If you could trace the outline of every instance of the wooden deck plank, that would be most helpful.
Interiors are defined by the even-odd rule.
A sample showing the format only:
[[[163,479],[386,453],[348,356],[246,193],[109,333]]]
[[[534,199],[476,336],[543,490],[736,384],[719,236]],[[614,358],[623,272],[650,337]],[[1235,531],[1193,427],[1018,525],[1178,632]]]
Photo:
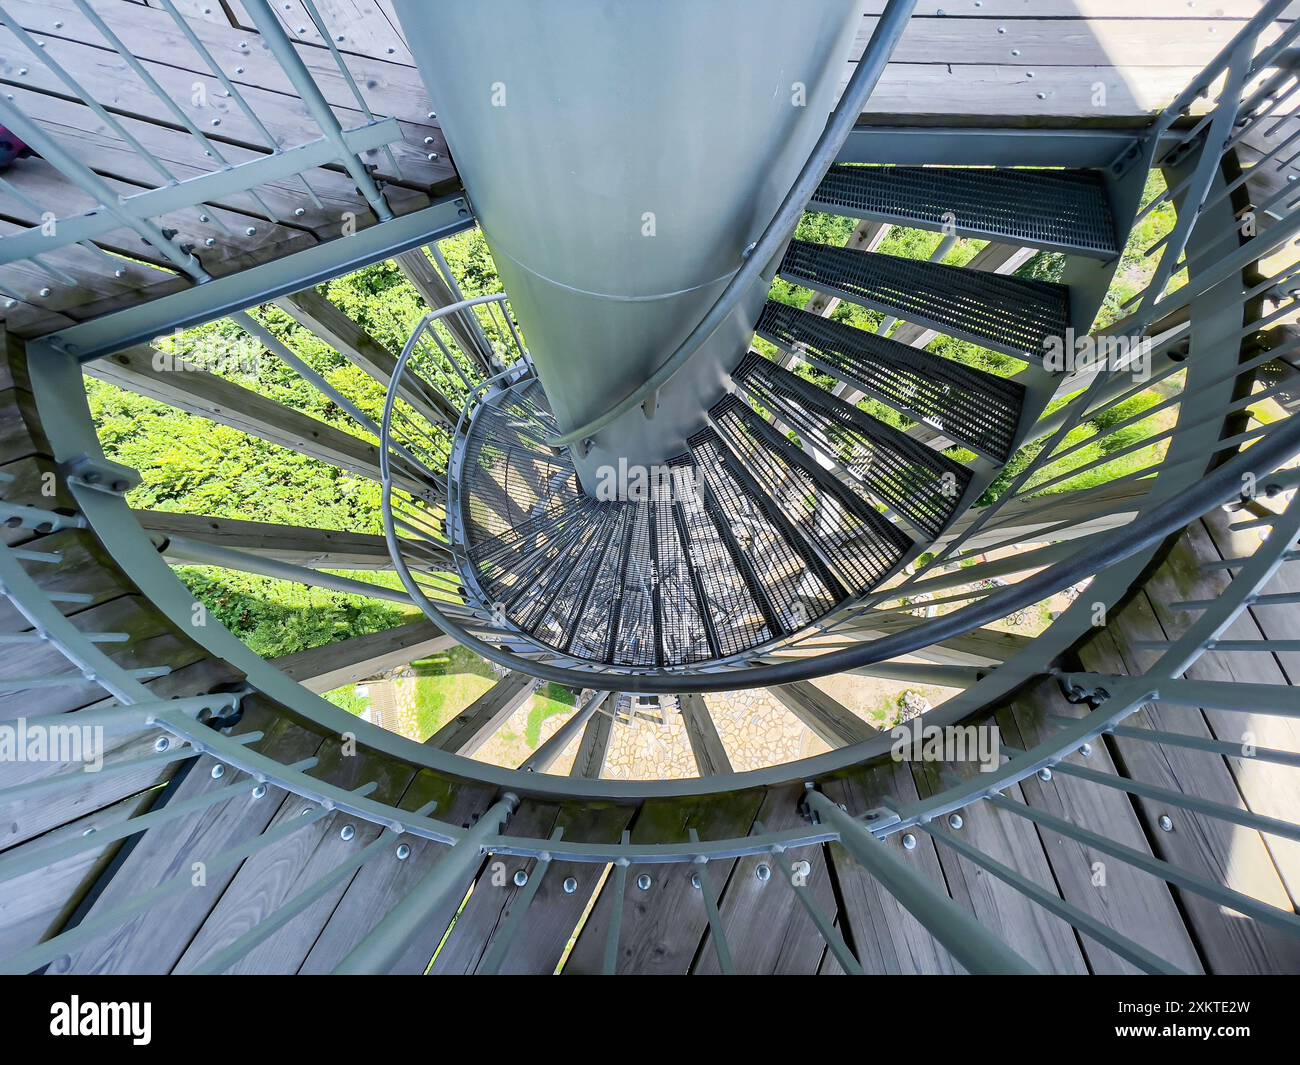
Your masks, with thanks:
[[[1189,812],[1177,811],[1173,831],[1161,831],[1157,819],[1166,812],[1162,804],[1139,798],[1134,801],[1156,857],[1270,904],[1289,907],[1289,898],[1259,833]],[[1212,973],[1288,972],[1300,968],[1300,957],[1293,942],[1190,892],[1175,889],[1206,967]],[[1239,808],[1245,807],[1238,788],[1221,756],[1113,736],[1106,741],[1121,770],[1129,777]],[[1109,619],[1108,625],[1078,651],[1084,668],[1097,672],[1125,674],[1139,671],[1154,660],[1154,653],[1134,649],[1135,641],[1166,638],[1146,595],[1140,594]],[[1202,715],[1177,708],[1147,705],[1129,718],[1126,724],[1208,738],[1212,735]]]
[[[709,710],[702,696],[694,694],[683,694],[678,697],[686,734],[700,776],[727,774],[732,772],[732,766]]]
[[[867,974],[950,974],[964,971],[941,944],[873,877],[855,861],[839,843],[831,843],[827,849],[842,901],[839,929]],[[845,805],[856,814],[887,802],[912,802],[918,797],[914,780],[905,763],[891,763],[859,769],[825,785],[824,791],[831,800]],[[883,842],[896,856],[921,873],[931,885],[944,886],[944,876],[936,851],[936,844],[924,833],[915,833],[916,847],[909,851],[902,846],[901,834],[895,833]],[[827,973],[842,973],[838,963],[829,955],[822,968]]]
[[[795,875],[794,863],[807,860],[811,869],[803,880],[817,905],[830,920],[836,920],[836,899],[822,846],[810,846],[776,855],[753,856],[738,860],[722,893],[718,912],[736,973],[746,975],[810,975],[817,972],[828,947],[788,881]],[[782,831],[806,824],[798,810],[802,784],[769,790],[756,818],[770,831]],[[717,974],[721,971],[712,931],[708,930],[692,971],[697,974]],[[770,869],[770,879],[760,881],[756,872],[761,864]],[[713,863],[708,864],[709,878],[718,875]]]
[[[1201,963],[1168,884],[1039,826],[1038,831],[1061,897],[1185,972],[1201,973]],[[1056,772],[1048,782],[1031,775],[1019,785],[1028,805],[1105,835],[1116,842],[1149,853],[1146,836],[1127,796],[1121,792]],[[1054,680],[1045,681],[1020,694],[998,717],[1002,740],[1026,750],[1049,738],[1056,729],[1047,719],[1049,715],[1074,716],[1078,711],[1067,703]],[[1091,972],[1132,974],[1141,970],[1083,934],[1082,944]],[[1116,772],[1104,743],[1092,743],[1089,757],[1076,753],[1065,761],[1098,772]]]
[[[352,880],[300,969],[305,975],[330,973],[395,904],[408,895],[447,853],[447,847],[408,834],[401,841],[411,848],[405,861],[387,853],[364,865]],[[478,784],[452,781],[424,769],[415,776],[398,805],[402,810],[417,810],[432,801],[438,804],[432,815],[443,821],[468,827],[490,806],[494,790]],[[460,902],[461,897],[431,916],[391,972],[397,974],[422,975],[426,970]]]
[[[428,621],[419,621],[379,632],[332,643],[272,660],[274,665],[312,691],[322,693],[372,677],[379,673],[449,649],[457,642]]]
[[[501,679],[491,688],[443,726],[432,736],[425,740],[425,744],[449,752],[472,756],[510,716],[531,697],[535,684],[535,679],[522,672],[512,672]]]
[[[1258,534],[1235,533],[1227,527],[1238,518],[1218,509],[1191,527],[1179,540],[1146,587],[1162,627],[1171,639],[1180,636],[1200,613],[1175,610],[1171,604],[1189,599],[1216,600],[1230,582],[1224,571],[1200,572],[1199,565],[1251,554],[1258,545]],[[1300,773],[1289,767],[1244,757],[1225,760],[1248,808],[1259,814],[1294,821],[1300,806]],[[1208,651],[1185,674],[1192,679],[1282,685],[1300,674],[1300,654]],[[1300,753],[1300,721],[1263,714],[1245,714],[1211,710],[1202,712],[1214,737],[1225,742]],[[1252,608],[1224,631],[1222,638],[1233,640],[1294,639],[1300,637],[1300,610],[1292,606]],[[1272,856],[1293,907],[1300,901],[1300,842],[1264,834],[1263,841]],[[1267,592],[1300,591],[1300,566],[1285,562],[1267,588]],[[1196,714],[1191,708],[1170,713]]]
[[[707,927],[707,917],[701,896],[690,884],[690,865],[632,865],[629,869],[620,929],[617,968],[618,973],[683,974],[689,971]],[[633,842],[680,842],[689,839],[688,829],[694,826],[702,840],[748,835],[763,798],[762,793],[754,791],[715,796],[709,799],[651,800],[643,805],[630,831]],[[606,939],[613,911],[613,879],[607,880],[563,970],[566,975],[602,972]],[[718,860],[709,866],[710,890],[719,896],[735,862]],[[643,892],[637,885],[637,877],[644,872],[652,878],[650,889]]]
[[[339,811],[299,830],[282,841],[250,856],[234,875],[172,971],[190,972],[225,948],[370,843],[381,833],[379,826]],[[298,971],[346,890],[346,882],[335,887],[225,971],[234,974],[286,974]],[[320,764],[308,772],[350,790],[373,780],[379,785],[369,796],[377,802],[396,802],[415,775],[408,767],[360,750],[349,756],[337,739],[330,737],[319,747]],[[291,795],[280,805],[264,832],[291,822],[316,805]],[[342,838],[342,829],[351,825],[355,834],[348,841]],[[381,861],[392,856],[376,856]]]
[[[264,798],[254,799],[249,788],[202,811],[155,828],[142,835],[87,914],[87,919],[102,915],[129,901],[133,896],[175,876],[198,877],[201,870],[194,864],[259,834],[286,799],[285,792],[270,786]],[[52,973],[169,973],[203,924],[237,871],[216,873],[190,891],[181,891],[49,967]],[[260,727],[268,734],[256,747],[288,762],[313,755],[319,744],[319,738],[253,705],[237,729]],[[216,761],[203,755],[174,792],[173,799],[179,802],[249,779],[241,774],[227,773],[217,780],[210,775]]]

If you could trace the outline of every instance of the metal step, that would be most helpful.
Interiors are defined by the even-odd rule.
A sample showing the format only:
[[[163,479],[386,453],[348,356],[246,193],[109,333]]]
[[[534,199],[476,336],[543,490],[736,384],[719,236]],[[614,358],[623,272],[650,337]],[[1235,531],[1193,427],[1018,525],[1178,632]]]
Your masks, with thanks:
[[[825,292],[860,305],[1022,359],[1040,360],[1048,337],[1063,338],[1069,323],[1069,291],[1066,286],[831,246],[793,240],[779,269],[780,276],[792,283]]]
[[[867,592],[890,573],[913,543],[904,532],[856,495],[847,486],[772,427],[740,399],[729,395],[709,412],[719,434],[755,481],[759,483],[845,591],[854,596]]]
[[[760,408],[771,414],[783,431],[793,430],[808,444],[843,467],[860,488],[863,498],[880,500],[925,534],[936,537],[951,519],[973,474],[971,470],[751,351],[731,375],[738,385]]]
[[[826,374],[912,418],[938,429],[943,435],[993,460],[1004,461],[1010,456],[1023,405],[1023,385],[854,327],[777,302],[768,302],[755,329],[758,335],[787,351],[796,354]]]
[[[821,560],[748,471],[735,458],[711,427],[690,438],[687,445],[726,524],[718,529],[724,539],[730,539],[733,556],[738,551],[737,562],[757,580],[760,601],[764,595],[775,616],[768,623],[785,633],[796,632],[831,609],[845,594]]]
[[[838,164],[832,166],[811,200],[810,209],[918,228],[934,230],[1104,259],[1118,256],[1115,226],[1104,179],[1099,171],[862,165]]]

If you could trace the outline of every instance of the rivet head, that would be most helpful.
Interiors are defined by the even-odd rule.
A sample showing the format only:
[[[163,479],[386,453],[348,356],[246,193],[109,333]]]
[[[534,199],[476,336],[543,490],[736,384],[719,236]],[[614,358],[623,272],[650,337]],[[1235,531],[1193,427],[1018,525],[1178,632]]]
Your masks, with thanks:
[[[154,742],[154,747],[155,751],[160,752],[166,751],[170,745],[170,739],[166,736],[161,736]]]
[[[1043,767],[1038,771],[1037,775],[1040,780],[1046,782],[1052,780],[1052,770],[1048,767]]]
[[[915,849],[917,845],[917,840],[914,834],[909,832],[904,834],[901,841],[903,848],[910,851]]]
[[[212,779],[221,779],[225,774],[225,766],[219,763],[212,766],[210,771]]]
[[[349,841],[355,837],[356,831],[354,825],[349,824],[342,827],[340,834],[340,838],[345,841]]]
[[[948,822],[949,826],[955,830],[960,830],[964,824],[964,820],[961,814],[955,812],[949,815]]]
[[[267,784],[259,784],[252,790],[252,797],[255,799],[262,799],[267,793]]]
[[[579,883],[575,877],[570,876],[565,879],[562,886],[565,894],[574,894],[576,891]]]
[[[652,885],[653,881],[650,875],[646,873],[642,873],[637,878],[636,883],[638,888],[643,891],[648,891]]]
[[[513,882],[518,887],[524,887],[528,882],[529,877],[527,871],[519,868],[513,875]]]
[[[405,861],[410,855],[410,845],[403,843],[396,848],[396,856],[399,861]]]
[[[758,880],[764,882],[770,880],[771,876],[771,869],[767,864],[763,863],[757,866],[755,873]]]
[[[1172,819],[1168,814],[1161,814],[1158,819],[1158,825],[1161,830],[1167,832],[1171,832],[1174,826]]]
[[[1084,743],[1080,748],[1080,754],[1086,758],[1091,757],[1093,749],[1090,743]]]

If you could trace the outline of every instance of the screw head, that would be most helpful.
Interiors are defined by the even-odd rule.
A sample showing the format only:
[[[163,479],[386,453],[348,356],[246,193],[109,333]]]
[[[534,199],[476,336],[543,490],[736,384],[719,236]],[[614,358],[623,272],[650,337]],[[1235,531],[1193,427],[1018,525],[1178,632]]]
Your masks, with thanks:
[[[518,869],[513,876],[513,883],[518,887],[524,887],[528,882],[529,877],[527,871],[523,869]]]
[[[396,848],[396,856],[399,861],[404,861],[410,856],[410,845],[403,843]]]
[[[652,885],[653,881],[650,875],[646,873],[642,873],[637,878],[636,883],[638,888],[643,891],[648,891]]]
[[[165,752],[170,746],[170,739],[166,736],[161,736],[154,742],[154,749],[158,752]]]
[[[914,834],[909,832],[904,834],[901,841],[902,845],[905,850],[914,850],[917,845],[917,840]]]
[[[771,869],[767,864],[763,863],[757,866],[755,873],[758,880],[762,882],[767,882],[771,877]]]
[[[691,884],[694,889],[699,890],[701,889],[701,881],[698,873],[692,873],[690,879]]]
[[[342,827],[340,834],[340,838],[345,841],[349,841],[355,837],[356,831],[354,825],[349,824]]]
[[[1038,771],[1037,775],[1040,780],[1046,782],[1052,780],[1052,772],[1050,767],[1043,767]]]
[[[259,784],[252,790],[252,797],[255,799],[262,799],[267,793],[267,784]]]
[[[1084,743],[1080,748],[1080,754],[1086,758],[1091,757],[1093,750],[1091,743]]]
[[[211,769],[210,774],[213,779],[221,779],[225,774],[225,765],[219,763],[212,766]]]
[[[1167,832],[1171,832],[1174,826],[1172,819],[1168,814],[1161,814],[1158,819],[1158,825],[1161,830]]]
[[[960,830],[964,824],[964,820],[961,814],[955,812],[949,815],[948,822],[949,826],[955,830]]]
[[[578,885],[577,878],[570,876],[563,881],[562,887],[565,894],[573,894],[576,892]]]

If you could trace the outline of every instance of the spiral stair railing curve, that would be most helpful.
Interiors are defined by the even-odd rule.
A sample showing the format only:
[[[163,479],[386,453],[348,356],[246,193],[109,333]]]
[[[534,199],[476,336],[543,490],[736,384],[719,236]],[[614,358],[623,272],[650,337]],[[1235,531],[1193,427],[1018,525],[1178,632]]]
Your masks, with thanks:
[[[868,744],[762,771],[655,787],[664,782],[558,782],[549,794],[642,797],[657,794],[693,794],[795,780],[809,782],[807,827],[677,844],[600,844],[510,835],[510,824],[474,835],[470,845],[490,852],[601,863],[690,863],[704,870],[712,859],[767,854],[780,861],[814,843],[840,839],[871,870],[888,877],[897,871],[872,847],[884,837],[921,831],[981,863],[988,871],[1146,971],[1171,971],[1171,965],[1066,901],[1045,898],[1041,889],[936,825],[940,819],[959,832],[961,811],[983,802],[1017,814],[1289,935],[1300,934],[1297,916],[1026,807],[1003,793],[1016,782],[1055,771],[1088,779],[1292,840],[1300,838],[1296,823],[1162,793],[1159,788],[1065,763],[1149,702],[1295,717],[1295,706],[1286,687],[1220,685],[1187,679],[1187,668],[1208,649],[1226,646],[1221,634],[1250,604],[1263,601],[1280,567],[1300,562],[1297,470],[1288,464],[1300,448],[1300,423],[1292,416],[1257,431],[1220,436],[1221,416],[1245,409],[1232,390],[1296,344],[1242,350],[1242,343],[1294,315],[1296,264],[1290,260],[1236,284],[1244,269],[1277,254],[1300,230],[1292,203],[1284,199],[1278,222],[1225,251],[1216,244],[1236,227],[1222,223],[1233,205],[1214,152],[1214,173],[1193,172],[1171,183],[1190,221],[1164,251],[1173,258],[1186,250],[1188,283],[1164,295],[1173,266],[1157,275],[1160,292],[1142,295],[1135,319],[1157,336],[1156,354],[1172,351],[1192,333],[1191,357],[1166,372],[1189,371],[1177,428],[1167,434],[1171,450],[1154,474],[1167,495],[1128,526],[1129,541],[1086,549],[964,612],[925,622],[907,634],[821,661],[828,669],[969,628],[1045,591],[1093,574],[1114,584],[1103,593],[1108,606],[1121,599],[1160,540],[1222,503],[1242,497],[1281,504],[1256,521],[1272,529],[1253,554],[1228,561],[1229,583],[1217,600],[1194,606],[1201,616],[1138,677],[1076,672],[1058,675],[1065,692],[1091,709],[1033,748],[1015,752],[991,775],[957,782],[919,802],[844,812],[823,796],[818,778],[846,765],[882,755]],[[117,704],[79,712],[84,723],[158,729],[157,762],[206,755],[318,804],[311,818],[337,809],[382,827],[386,844],[408,834],[456,848],[471,836],[464,826],[439,820],[434,809],[406,811],[310,775],[308,764],[282,764],[250,748],[257,733],[229,734],[224,725],[237,713],[241,692],[159,702],[141,682],[151,674],[119,668],[27,575],[25,566],[60,565],[59,558],[0,544],[0,587],[32,626],[32,638],[54,644],[72,665],[72,676],[101,686]],[[139,556],[153,550],[120,499],[81,478],[70,482],[81,509],[72,515],[6,503],[2,514],[10,527],[44,531],[74,524],[92,528],[123,567],[140,573]],[[88,412],[68,404],[66,390],[75,365],[64,352],[33,345],[33,383],[56,451],[65,462],[94,455],[96,449]],[[526,671],[592,682],[592,671],[550,666],[474,634],[482,619],[433,601],[402,564],[400,543],[393,558],[416,602],[471,647]],[[395,758],[533,794],[548,794],[545,775],[502,772],[465,758],[440,758],[356,724],[359,741]],[[958,956],[970,971],[1020,971],[1017,959],[940,911],[924,922],[942,941],[964,942]],[[1088,414],[1118,403],[1120,375],[1099,375],[1050,435],[1056,446]],[[28,971],[66,953],[103,929],[105,917],[2,961],[7,970]],[[526,359],[467,387],[454,435],[472,434],[475,397],[527,381]],[[341,719],[282,684],[269,692],[291,713],[330,727]],[[975,686],[936,713],[934,720],[976,720],[994,704]],[[1038,665],[1010,669],[1014,682],[1054,676],[1046,641],[1027,653]],[[394,391],[390,390],[382,452],[387,472],[408,445],[388,439]],[[66,775],[33,787],[22,785],[0,798],[41,797],[67,785]],[[50,851],[0,865],[0,878],[13,876]],[[813,665],[775,671],[761,664],[749,676],[792,677]],[[389,502],[393,478],[384,476],[389,543],[397,539]],[[506,310],[504,295],[465,302]],[[1290,765],[1296,756],[1265,750],[1259,756]],[[1052,465],[1046,460],[1030,464],[1021,484]],[[829,947],[851,972],[843,941]],[[1187,309],[1185,328],[1160,326]],[[172,612],[191,603],[173,590],[170,608]],[[139,583],[151,596],[160,586],[151,578]],[[148,893],[136,905],[145,908],[162,895]],[[919,911],[930,913],[919,893],[910,896]],[[747,676],[743,668],[726,676],[733,685]],[[691,690],[681,677],[664,690]],[[708,676],[695,682],[708,691],[716,681]],[[1259,650],[1276,649],[1276,641],[1260,640]],[[893,880],[904,894],[921,889]],[[1237,58],[1251,74],[1256,61]],[[1266,295],[1274,309],[1258,309]]]

